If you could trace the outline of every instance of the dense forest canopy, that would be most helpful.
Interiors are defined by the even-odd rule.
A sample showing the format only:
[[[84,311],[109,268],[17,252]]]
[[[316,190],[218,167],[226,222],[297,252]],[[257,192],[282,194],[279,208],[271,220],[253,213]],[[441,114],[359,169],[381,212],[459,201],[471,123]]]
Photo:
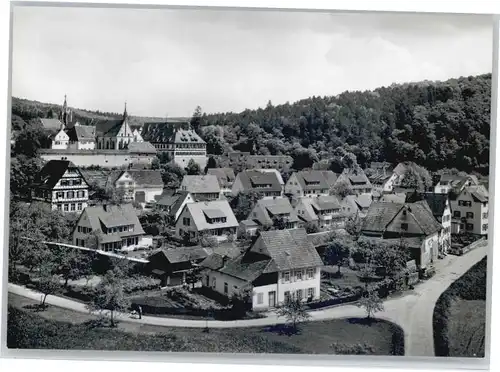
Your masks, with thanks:
[[[469,172],[473,171],[488,174],[489,157],[491,73],[474,77],[463,77],[442,82],[428,82],[397,84],[369,91],[345,92],[337,96],[308,98],[294,103],[274,106],[270,101],[266,108],[235,113],[203,114],[201,132],[208,144],[208,150],[218,155],[228,148],[262,154],[284,154],[302,158],[301,164],[295,164],[294,169],[308,166],[320,159],[334,158],[340,147],[355,155],[359,164],[364,167],[371,161],[387,161],[395,164],[401,161],[414,161],[432,171],[442,168],[457,168]]]
[[[321,160],[332,169],[337,169],[339,160],[346,154],[354,154],[358,164],[365,168],[371,161],[386,161],[395,164],[401,161],[413,161],[431,171],[446,168],[456,168],[462,171],[487,174],[489,166],[489,152],[491,89],[491,73],[472,77],[463,77],[440,82],[428,82],[397,84],[365,92],[355,91],[327,97],[311,97],[297,102],[274,106],[270,101],[265,108],[234,113],[201,114],[201,108],[197,107],[193,116],[193,126],[207,142],[207,149],[210,154],[219,155],[234,150],[248,151],[255,154],[278,154],[294,156],[294,170],[309,167]],[[12,98],[12,118],[14,130],[20,130],[35,117],[57,117],[60,106],[22,99]],[[120,114],[83,110],[74,110],[74,115],[84,124],[90,124],[93,118],[116,117]],[[139,124],[148,118],[136,117],[134,121]]]

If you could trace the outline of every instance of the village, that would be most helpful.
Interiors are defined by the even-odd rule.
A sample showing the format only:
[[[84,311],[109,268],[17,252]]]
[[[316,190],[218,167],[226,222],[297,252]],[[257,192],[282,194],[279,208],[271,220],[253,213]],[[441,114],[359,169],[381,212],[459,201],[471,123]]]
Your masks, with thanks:
[[[207,152],[206,143],[186,121],[145,123],[142,127],[130,125],[126,105],[122,118],[84,125],[73,119],[66,97],[57,118],[39,118],[42,128],[52,133],[49,147],[39,150],[44,165],[35,177],[28,196],[19,202],[35,213],[51,213],[69,219],[70,238],[65,241],[43,237],[21,216],[20,221],[26,225],[15,233],[11,216],[11,253],[9,275],[12,283],[23,283],[43,293],[42,306],[48,295],[59,295],[79,302],[92,303],[91,309],[125,312],[140,309],[141,315],[228,320],[261,318],[276,310],[295,325],[308,311],[348,303],[363,303],[369,317],[374,316],[384,299],[392,293],[406,291],[436,275],[439,261],[450,255],[462,255],[486,241],[488,233],[488,183],[476,175],[460,173],[433,174],[430,181],[425,179],[418,164],[407,162],[396,164],[373,162],[364,170],[347,155],[342,173],[318,167],[293,171],[293,157],[280,155],[254,155],[243,152],[230,152],[215,161]],[[177,187],[168,187],[158,165],[167,162],[185,170]],[[103,302],[99,292],[107,284],[115,282],[120,275],[123,301]],[[62,252],[72,257],[61,272],[61,262],[50,264],[52,255],[37,256],[36,249]],[[118,262],[126,262],[127,267],[117,274]],[[12,256],[12,252],[21,251],[20,245],[30,252]],[[46,274],[42,267],[50,267]]]

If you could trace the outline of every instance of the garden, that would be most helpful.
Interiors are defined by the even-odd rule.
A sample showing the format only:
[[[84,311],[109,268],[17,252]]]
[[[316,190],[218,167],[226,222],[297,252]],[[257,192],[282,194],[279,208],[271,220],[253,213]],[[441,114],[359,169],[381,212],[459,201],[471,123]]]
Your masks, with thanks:
[[[451,357],[485,357],[486,315],[486,300],[487,256],[455,282],[441,295],[436,304],[433,317],[435,352],[436,356]]]

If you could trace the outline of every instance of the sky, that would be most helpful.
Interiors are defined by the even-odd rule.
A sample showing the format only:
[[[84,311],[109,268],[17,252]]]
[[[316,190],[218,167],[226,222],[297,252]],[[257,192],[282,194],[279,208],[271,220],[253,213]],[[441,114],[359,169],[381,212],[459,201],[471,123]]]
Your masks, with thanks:
[[[492,71],[492,17],[482,15],[461,15],[366,13],[355,14],[284,11],[251,11],[231,10],[38,7],[16,6],[13,13],[12,56],[12,96],[61,104],[66,93],[70,107],[121,113],[126,102],[129,115],[144,116],[190,116],[198,104],[206,113],[235,112],[263,107],[270,101],[274,104],[290,103],[307,97],[336,95],[347,90],[366,90],[398,83],[443,79],[487,73]]]

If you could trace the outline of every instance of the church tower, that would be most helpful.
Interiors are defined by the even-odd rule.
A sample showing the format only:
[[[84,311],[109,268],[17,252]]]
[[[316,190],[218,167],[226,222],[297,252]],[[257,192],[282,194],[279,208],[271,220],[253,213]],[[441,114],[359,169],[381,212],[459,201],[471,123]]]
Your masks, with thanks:
[[[61,112],[59,118],[65,128],[67,128],[68,124],[72,122],[72,113],[71,109],[68,108],[67,101],[67,97],[65,94],[64,99],[64,101]]]

